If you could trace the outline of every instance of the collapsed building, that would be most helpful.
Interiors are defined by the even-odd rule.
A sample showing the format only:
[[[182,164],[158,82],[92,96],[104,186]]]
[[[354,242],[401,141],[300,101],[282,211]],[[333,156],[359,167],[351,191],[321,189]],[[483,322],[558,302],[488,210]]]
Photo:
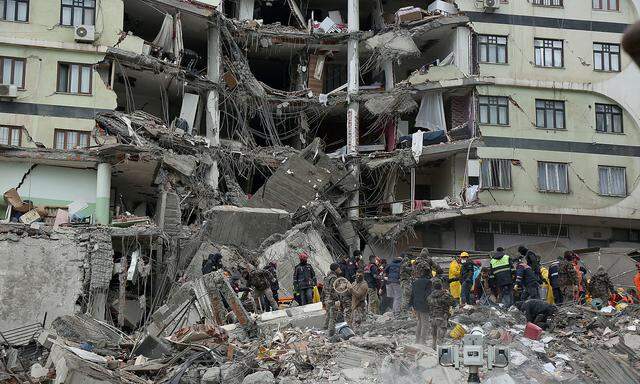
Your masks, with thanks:
[[[636,2],[617,1],[620,12],[586,15],[588,6],[542,7],[549,2],[415,1],[370,1],[164,0],[86,1],[76,2],[17,1],[11,18],[5,8],[3,25],[20,20],[0,32],[4,76],[0,96],[0,184],[4,196],[0,256],[1,329],[10,329],[81,312],[126,330],[155,329],[150,336],[169,336],[178,313],[190,322],[215,316],[216,297],[226,294],[224,282],[203,280],[199,265],[211,253],[220,252],[229,268],[277,261],[284,294],[291,295],[290,275],[300,253],[307,253],[322,277],[333,260],[357,250],[387,258],[416,247],[489,251],[496,247],[555,240],[553,248],[636,247],[640,239],[637,181],[640,169],[630,158],[637,156],[640,116],[638,71],[617,44],[625,27],[639,16]]]

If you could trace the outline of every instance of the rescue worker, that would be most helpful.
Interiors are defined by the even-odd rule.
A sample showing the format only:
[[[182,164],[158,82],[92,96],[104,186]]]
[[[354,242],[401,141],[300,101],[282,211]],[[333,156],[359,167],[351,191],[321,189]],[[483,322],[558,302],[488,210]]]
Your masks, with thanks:
[[[332,263],[330,267],[330,272],[325,276],[322,294],[322,300],[326,313],[324,326],[328,331],[328,335],[331,336],[335,335],[335,326],[337,314],[341,307],[340,297],[334,286],[335,281],[341,274],[340,266],[336,263]]]
[[[427,300],[432,290],[432,285],[431,276],[427,275],[432,271],[421,268],[415,271],[416,278],[412,285],[410,300],[410,304],[417,318],[416,335],[416,343],[424,344],[426,340],[430,323],[429,322],[429,307],[427,304]]]
[[[453,297],[449,294],[447,290],[443,289],[443,285],[441,280],[437,278],[432,280],[433,290],[428,297],[427,302],[428,308],[431,316],[432,348],[437,351],[437,342],[445,335],[451,308],[454,303]]]
[[[356,270],[355,263],[346,255],[344,255],[339,263],[340,269],[342,272],[342,277],[346,278],[352,284],[355,280],[355,276]],[[342,303],[342,307],[344,314],[345,321],[351,317],[351,305],[352,299],[350,290],[347,290],[340,295],[340,299]]]
[[[387,296],[393,300],[392,309],[394,316],[397,317],[400,315],[402,294],[400,287],[400,272],[402,261],[402,257],[396,257],[385,269],[385,274],[386,292]]]
[[[380,302],[379,298],[380,282],[380,273],[375,256],[371,255],[369,258],[369,263],[365,266],[364,273],[364,278],[368,285],[367,300],[368,298],[369,311],[374,314],[380,314]]]
[[[255,307],[255,312],[261,314],[262,310],[261,300],[265,299],[273,311],[277,310],[278,308],[271,291],[271,274],[267,271],[263,269],[253,270],[255,271],[249,271],[245,269],[243,278],[247,281],[247,285],[253,289],[253,296]]]
[[[278,302],[279,296],[278,298],[279,293],[278,292],[280,287],[279,286],[279,281],[277,275],[277,264],[275,261],[271,261],[263,268],[271,274],[271,279],[270,288],[272,292],[275,301]]]
[[[556,299],[556,304],[567,302],[572,302],[578,291],[577,290],[578,279],[576,271],[572,263],[574,257],[572,251],[566,251],[562,260],[560,260],[558,267],[558,283],[561,294],[562,301],[558,302]]]
[[[355,250],[354,249],[353,254],[351,259],[355,266],[356,270],[361,269],[365,268],[364,267],[362,260],[362,252],[359,250]]]
[[[516,269],[516,290],[521,290],[521,297],[520,301],[524,301],[528,299],[540,299],[539,290],[540,286],[538,278],[532,268],[527,264],[525,260],[521,257],[518,261]]]
[[[461,272],[461,303],[463,306],[467,304],[473,305],[475,303],[471,293],[473,285],[474,280],[474,276],[475,264],[470,258],[468,252],[462,252],[460,256],[462,261]]]
[[[419,256],[417,260],[417,264],[422,266],[420,267],[424,269],[428,268],[431,272],[432,276],[435,271],[435,276],[439,276],[443,274],[442,268],[435,262],[431,258],[429,252],[427,248],[423,248],[421,251]]]
[[[450,293],[455,300],[459,301],[461,297],[461,266],[462,268],[461,259],[461,255],[465,253],[467,252],[463,252],[459,255],[454,257],[449,266],[448,276],[449,280],[449,289]]]
[[[559,267],[562,260],[562,256],[558,256],[557,260],[549,266],[549,281],[552,289],[554,301],[556,304],[560,304],[563,300],[561,286],[560,288],[559,271]]]
[[[401,265],[400,272],[400,285],[402,292],[402,306],[401,310],[404,312],[408,311],[411,304],[410,300],[412,289],[413,276],[415,269],[415,260],[412,259],[409,254],[404,254],[403,261]]]
[[[525,314],[527,322],[532,323],[545,330],[548,328],[548,323],[549,317],[556,313],[557,309],[555,305],[547,303],[546,301],[538,299],[530,299],[522,303],[518,303],[518,308]]]
[[[216,271],[223,268],[222,263],[222,255],[219,253],[211,253],[206,260],[203,260],[201,270],[203,275]]]
[[[315,272],[313,268],[308,262],[308,255],[303,252],[299,254],[299,264],[294,268],[293,281],[294,290],[299,294],[300,300],[300,305],[305,305],[313,303],[313,289],[317,283]]]
[[[350,316],[347,316],[347,320],[350,326],[354,328],[362,323],[365,317],[366,301],[368,289],[368,285],[366,281],[364,281],[364,274],[362,269],[356,271],[355,280],[350,289],[351,297],[351,304]]]
[[[518,247],[518,252],[525,258],[526,262],[530,267],[533,271],[538,280],[539,284],[543,283],[542,282],[542,277],[540,269],[541,265],[540,264],[540,258],[534,251],[530,250],[523,246]]]
[[[512,267],[510,257],[504,251],[503,247],[498,247],[490,262],[491,268],[491,274],[501,297],[502,303],[507,310],[510,307],[514,304],[513,290],[512,271],[511,272]]]
[[[349,282],[353,283],[355,280],[356,268],[355,263],[347,256],[349,255],[344,255],[339,263],[341,269],[343,273],[343,277],[345,277]]]
[[[592,276],[589,285],[589,292],[592,299],[596,298],[601,300],[603,306],[607,305],[609,301],[611,293],[615,292],[614,291],[614,287],[612,283],[608,274],[603,266],[598,266],[596,273]]]
[[[577,299],[580,304],[584,304],[586,300],[587,283],[588,281],[586,268],[580,263],[580,257],[576,254],[574,254],[573,265],[578,277],[578,295]]]

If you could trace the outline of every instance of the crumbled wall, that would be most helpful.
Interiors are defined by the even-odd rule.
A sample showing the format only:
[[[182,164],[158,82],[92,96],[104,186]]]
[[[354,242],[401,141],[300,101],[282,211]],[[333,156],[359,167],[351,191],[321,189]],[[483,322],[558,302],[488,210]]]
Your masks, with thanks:
[[[78,245],[74,233],[54,233],[49,236],[44,234],[32,236],[10,232],[0,233],[0,330],[5,330],[42,321],[45,313],[49,322],[59,316],[76,312],[76,301],[82,292],[83,286],[83,265],[85,258],[85,248]]]

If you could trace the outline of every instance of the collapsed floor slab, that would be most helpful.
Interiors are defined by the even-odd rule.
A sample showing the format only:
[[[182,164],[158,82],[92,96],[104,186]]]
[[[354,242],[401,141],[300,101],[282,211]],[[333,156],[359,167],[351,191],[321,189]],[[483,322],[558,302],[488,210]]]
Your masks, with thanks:
[[[209,219],[214,225],[208,226],[208,237],[212,242],[223,245],[231,245],[242,248],[249,249],[257,249],[263,241],[273,234],[286,232],[291,226],[291,217],[289,213],[280,209],[225,206],[216,206],[209,211]]]

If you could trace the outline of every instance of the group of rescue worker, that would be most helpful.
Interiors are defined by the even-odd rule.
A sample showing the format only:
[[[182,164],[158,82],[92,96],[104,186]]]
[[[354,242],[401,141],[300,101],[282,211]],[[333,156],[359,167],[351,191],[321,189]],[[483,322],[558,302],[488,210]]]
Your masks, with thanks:
[[[407,253],[387,261],[372,255],[363,263],[361,251],[356,251],[350,256],[345,256],[330,266],[329,272],[320,285],[306,252],[298,254],[299,260],[293,271],[294,300],[301,306],[321,300],[326,311],[325,326],[330,336],[335,335],[336,320],[344,321],[355,329],[364,321],[367,312],[374,314],[381,314],[381,303],[387,300],[395,317],[412,312],[417,319],[416,340],[423,344],[430,332],[434,347],[445,331],[452,307],[459,305],[499,305],[506,309],[514,305],[525,313],[527,320],[546,328],[548,318],[556,312],[556,305],[569,302],[584,304],[588,302],[597,309],[610,305],[640,302],[637,294],[640,290],[640,263],[636,264],[637,272],[634,281],[637,289],[615,289],[605,268],[601,266],[590,276],[576,253],[569,250],[547,267],[543,267],[539,256],[522,245],[515,256],[508,255],[503,248],[498,247],[487,265],[483,266],[479,259],[473,259],[468,252],[462,252],[451,260],[447,274],[430,256],[428,249],[422,249],[416,258]],[[276,262],[271,262],[261,269],[240,268],[240,274],[231,275],[231,287],[245,299],[250,291],[255,312],[277,309],[279,285]],[[203,275],[222,268],[221,254],[211,254],[202,264]],[[349,284],[336,284],[338,278],[344,278]],[[240,285],[241,276],[247,284]]]

